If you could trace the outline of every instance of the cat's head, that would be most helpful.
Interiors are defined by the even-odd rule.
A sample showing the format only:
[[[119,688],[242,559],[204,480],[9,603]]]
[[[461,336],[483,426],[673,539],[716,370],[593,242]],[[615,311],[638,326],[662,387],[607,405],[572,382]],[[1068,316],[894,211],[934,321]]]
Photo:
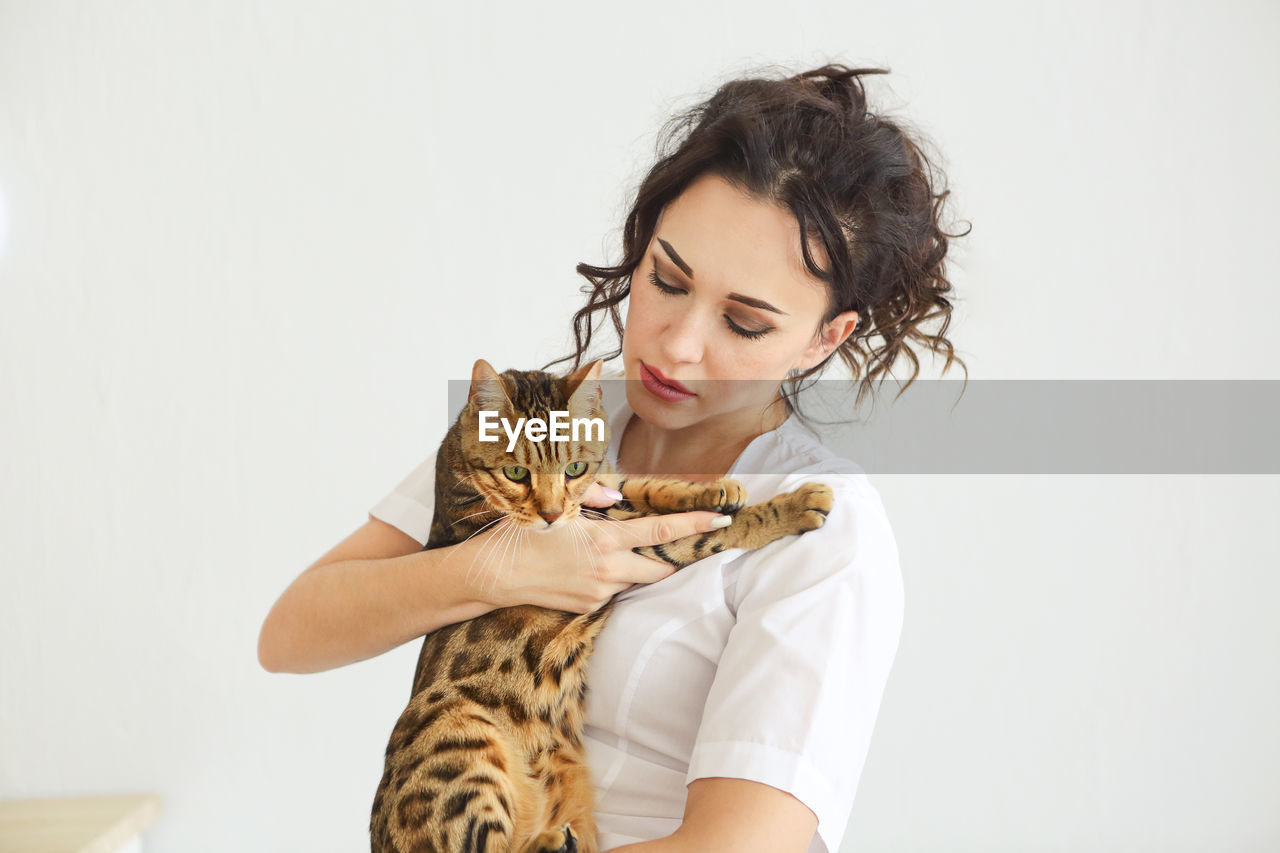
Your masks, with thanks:
[[[609,429],[599,380],[602,359],[586,365],[564,378],[541,371],[506,370],[500,374],[483,358],[474,364],[467,405],[460,419],[462,454],[469,466],[468,479],[492,509],[507,515],[518,525],[537,530],[561,527],[579,517],[583,495],[595,478],[609,446]],[[546,428],[538,429],[539,420]]]

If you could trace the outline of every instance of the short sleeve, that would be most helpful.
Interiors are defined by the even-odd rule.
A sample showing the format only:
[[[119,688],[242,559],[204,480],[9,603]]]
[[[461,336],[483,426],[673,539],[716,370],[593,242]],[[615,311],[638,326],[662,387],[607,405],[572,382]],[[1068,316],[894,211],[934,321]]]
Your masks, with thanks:
[[[758,781],[794,795],[818,816],[816,848],[836,853],[844,835],[882,697],[899,642],[903,611],[903,588],[895,539],[879,496],[863,475],[799,477],[784,492],[812,478],[832,485],[836,500],[823,528],[778,541],[746,555],[736,583],[727,593],[736,616],[706,701],[686,779],[726,777]]]
[[[434,514],[435,498],[435,473],[438,451],[435,451],[370,510],[370,515],[399,529],[425,546],[428,540]]]

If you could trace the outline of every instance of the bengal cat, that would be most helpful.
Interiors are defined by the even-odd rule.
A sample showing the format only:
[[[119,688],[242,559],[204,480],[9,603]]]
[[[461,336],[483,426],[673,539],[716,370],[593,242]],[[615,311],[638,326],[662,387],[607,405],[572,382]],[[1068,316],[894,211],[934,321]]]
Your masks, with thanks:
[[[583,615],[526,605],[498,609],[471,620],[443,627],[424,637],[409,702],[392,731],[369,826],[373,853],[564,853],[597,851],[591,782],[582,748],[586,661],[612,607],[613,602]],[[481,359],[474,367],[467,404],[445,437],[437,458],[435,512],[426,549],[460,542],[494,521],[530,536],[551,522],[574,523],[580,514],[622,520],[650,514],[706,509],[734,515],[730,526],[659,545],[633,548],[636,552],[680,568],[726,548],[756,549],[781,537],[820,528],[833,504],[831,488],[814,482],[755,506],[744,506],[747,492],[736,480],[697,482],[619,474],[605,457],[610,437],[599,384],[600,360],[562,379],[540,371],[497,371]],[[552,411],[568,412],[570,418],[599,418],[603,430],[575,441],[519,440],[508,453],[508,436],[498,429],[499,441],[481,442],[479,412],[492,410],[516,425],[520,417],[550,420]],[[582,508],[580,501],[592,481],[620,490],[625,499],[602,511]]]

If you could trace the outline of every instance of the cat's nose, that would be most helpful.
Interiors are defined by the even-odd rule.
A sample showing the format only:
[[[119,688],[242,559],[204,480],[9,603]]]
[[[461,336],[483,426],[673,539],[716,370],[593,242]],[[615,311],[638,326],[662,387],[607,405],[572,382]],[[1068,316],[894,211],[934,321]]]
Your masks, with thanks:
[[[543,511],[538,514],[549,523],[554,523],[562,514],[562,510],[554,510],[550,511]]]

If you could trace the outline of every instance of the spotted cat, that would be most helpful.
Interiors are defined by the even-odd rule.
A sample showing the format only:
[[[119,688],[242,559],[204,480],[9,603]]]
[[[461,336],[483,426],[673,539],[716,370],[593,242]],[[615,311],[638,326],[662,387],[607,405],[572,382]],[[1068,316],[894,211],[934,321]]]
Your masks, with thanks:
[[[372,853],[564,853],[597,851],[591,780],[584,759],[582,739],[587,661],[612,608],[612,603],[582,615],[527,605],[498,609],[471,620],[442,627],[424,638],[409,702],[392,731],[370,822]],[[482,359],[475,365],[467,404],[445,437],[437,457],[435,513],[426,549],[460,542],[490,524],[537,530],[563,515],[568,523],[594,515],[622,521],[644,515],[706,509],[734,515],[731,526],[634,551],[680,568],[727,548],[757,549],[779,538],[820,528],[833,504],[831,488],[814,482],[755,506],[745,506],[746,490],[734,479],[700,482],[622,475],[605,458],[609,437],[599,380],[600,360],[562,378],[539,371],[496,371]],[[552,411],[568,412],[570,418],[600,418],[603,431],[573,441],[519,441],[509,453],[506,440],[480,442],[478,412],[495,411],[514,425],[520,417],[550,420]],[[625,499],[600,512],[579,503],[592,481],[620,490]]]

